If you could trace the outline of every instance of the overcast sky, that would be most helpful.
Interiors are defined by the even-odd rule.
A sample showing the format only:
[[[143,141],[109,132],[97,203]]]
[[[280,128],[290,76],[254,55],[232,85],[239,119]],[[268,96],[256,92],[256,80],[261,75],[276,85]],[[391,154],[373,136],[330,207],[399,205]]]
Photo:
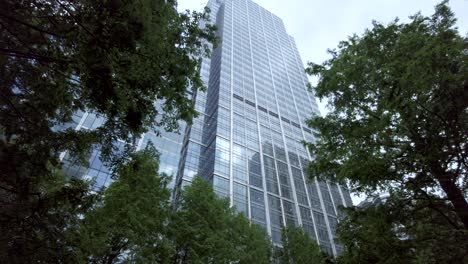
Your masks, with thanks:
[[[371,27],[372,20],[384,23],[388,23],[397,17],[403,22],[409,21],[408,16],[420,12],[426,16],[433,14],[435,5],[442,1],[431,0],[308,0],[252,0],[282,19],[289,34],[295,38],[300,54],[304,64],[310,61],[320,63],[329,58],[326,49],[335,48],[340,41],[355,33],[361,35],[367,28]],[[451,0],[449,4],[458,19],[457,25],[464,36],[468,33],[468,0]],[[179,0],[179,10],[201,10],[206,4],[207,0]],[[326,110],[321,103],[320,108],[323,115]]]
[[[317,0],[252,0],[280,17],[283,21],[289,34],[295,38],[304,64],[308,61],[321,62],[330,57],[326,54],[326,49],[336,47],[339,41],[344,40],[349,36],[355,33],[361,35],[365,29],[370,27],[373,20],[384,23],[388,23],[397,17],[403,22],[409,21],[408,16],[420,12],[426,16],[433,14],[435,5],[442,1],[431,0]],[[458,19],[457,25],[464,36],[468,31],[468,0],[451,0],[449,4]],[[179,10],[201,10],[206,4],[207,0],[179,0]]]
[[[303,63],[311,62],[320,63],[331,57],[326,53],[327,49],[335,48],[340,41],[355,33],[359,35],[363,34],[366,28],[370,28],[373,20],[387,24],[397,17],[403,22],[409,21],[409,16],[419,12],[426,16],[434,14],[434,6],[441,1],[435,0],[288,0],[252,0],[282,19],[288,32],[296,41]],[[462,36],[468,34],[468,0],[451,0],[449,4],[458,20],[457,25]],[[179,10],[201,10],[206,4],[207,0],[179,0]],[[318,102],[322,114],[326,114],[325,102]],[[352,198],[356,202],[361,199]]]

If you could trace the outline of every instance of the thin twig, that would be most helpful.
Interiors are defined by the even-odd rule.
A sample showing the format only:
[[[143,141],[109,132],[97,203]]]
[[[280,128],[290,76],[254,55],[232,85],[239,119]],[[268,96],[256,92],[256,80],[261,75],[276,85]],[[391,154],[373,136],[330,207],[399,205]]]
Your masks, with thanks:
[[[63,36],[57,35],[57,34],[47,30],[42,29],[38,27],[25,22],[15,18],[2,13],[0,13],[0,17],[3,17],[9,20],[11,20],[18,23],[31,28],[35,30],[46,34],[51,35],[58,38],[63,38]]]
[[[58,0],[55,1],[72,17],[77,24],[81,27],[89,34],[94,37],[94,34],[82,24],[81,23],[72,13],[65,5]]]

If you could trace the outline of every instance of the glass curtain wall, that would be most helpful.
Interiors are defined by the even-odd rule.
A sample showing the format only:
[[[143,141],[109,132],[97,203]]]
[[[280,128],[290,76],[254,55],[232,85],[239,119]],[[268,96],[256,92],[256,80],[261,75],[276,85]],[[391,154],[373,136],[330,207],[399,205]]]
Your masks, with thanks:
[[[335,184],[318,181],[309,182],[303,171],[311,157],[301,142],[305,140],[310,142],[315,140],[317,133],[306,127],[305,120],[319,113],[315,97],[305,88],[308,80],[294,40],[286,31],[281,19],[257,4],[249,0],[210,0],[208,6],[211,10],[211,20],[218,27],[219,46],[213,50],[212,57],[203,61],[201,72],[208,89],[206,93],[198,93],[196,103],[200,116],[188,130],[183,149],[183,156],[176,188],[180,188],[188,184],[195,175],[199,175],[212,183],[218,195],[229,199],[232,206],[249,217],[251,221],[266,228],[275,244],[281,245],[281,228],[287,224],[300,225],[330,254],[339,254],[342,249],[334,241],[339,212],[338,207],[352,205],[349,193],[346,189]]]

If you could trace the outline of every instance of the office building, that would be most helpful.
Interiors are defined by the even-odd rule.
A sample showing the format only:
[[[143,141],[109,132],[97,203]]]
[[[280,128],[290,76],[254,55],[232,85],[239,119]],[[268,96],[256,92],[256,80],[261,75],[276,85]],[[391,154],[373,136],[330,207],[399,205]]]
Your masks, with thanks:
[[[339,212],[338,207],[353,205],[348,190],[335,184],[315,180],[310,183],[303,171],[311,157],[301,142],[305,141],[312,142],[316,140],[316,132],[306,127],[305,120],[319,113],[315,97],[306,87],[308,80],[294,40],[286,31],[281,19],[250,0],[210,0],[208,6],[211,10],[211,22],[216,24],[220,44],[213,50],[211,59],[203,59],[200,70],[207,89],[193,95],[195,107],[199,114],[191,126],[182,125],[182,134],[164,133],[159,138],[153,133],[146,133],[138,143],[142,148],[150,140],[161,153],[161,171],[174,175],[174,196],[197,175],[211,182],[218,195],[229,199],[232,206],[249,217],[251,221],[266,228],[275,244],[281,244],[281,228],[287,224],[301,225],[329,254],[338,255],[342,249],[334,241]],[[84,168],[68,164],[65,168],[71,174],[95,178],[98,186],[110,184],[109,173],[100,161],[96,150],[90,160],[91,168]],[[90,113],[77,113],[74,119],[76,129],[93,129],[103,120]]]
[[[353,205],[348,190],[335,184],[318,181],[307,184],[307,176],[302,172],[311,158],[301,141],[315,141],[316,133],[306,126],[305,120],[319,113],[315,97],[306,88],[308,80],[294,40],[286,31],[282,20],[259,5],[249,0],[210,0],[208,6],[211,10],[211,22],[216,24],[220,45],[213,51],[212,58],[204,60],[201,66],[201,74],[208,88],[206,92],[196,94],[195,105],[200,115],[187,130],[182,153],[182,160],[175,188],[180,188],[189,183],[196,174],[211,182],[219,196],[228,198],[235,208],[249,217],[252,222],[264,226],[268,231],[274,243],[281,244],[281,227],[287,224],[301,225],[328,253],[339,254],[341,247],[334,243],[339,205]]]
[[[160,157],[159,172],[174,176],[168,187],[172,189],[174,187],[175,175],[177,175],[181,152],[182,144],[184,137],[184,132],[187,125],[183,122],[179,122],[180,130],[183,133],[167,132],[163,130],[159,131],[151,131],[144,134],[137,142],[137,149],[143,149],[150,141],[160,153]],[[106,187],[113,181],[110,176],[109,168],[100,160],[100,149],[94,149],[91,153],[89,160],[89,167],[85,167],[81,165],[67,154],[63,152],[61,158],[64,164],[63,169],[68,176],[87,179],[94,181],[94,187],[97,189],[103,186]],[[65,126],[61,126],[60,129],[73,128],[77,130],[91,130],[97,128],[104,122],[104,118],[96,115],[92,113],[79,111],[72,116],[73,121]],[[122,143],[116,141],[116,145],[118,149],[124,148]]]

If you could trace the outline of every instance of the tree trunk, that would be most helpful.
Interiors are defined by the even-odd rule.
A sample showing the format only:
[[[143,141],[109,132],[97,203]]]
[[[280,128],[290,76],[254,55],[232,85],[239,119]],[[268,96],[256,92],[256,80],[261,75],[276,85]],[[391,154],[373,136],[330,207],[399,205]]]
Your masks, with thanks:
[[[433,174],[439,183],[446,194],[448,198],[452,204],[456,213],[463,224],[464,228],[468,230],[468,203],[465,198],[462,192],[444,169],[440,165],[436,160],[431,163],[431,170]]]

